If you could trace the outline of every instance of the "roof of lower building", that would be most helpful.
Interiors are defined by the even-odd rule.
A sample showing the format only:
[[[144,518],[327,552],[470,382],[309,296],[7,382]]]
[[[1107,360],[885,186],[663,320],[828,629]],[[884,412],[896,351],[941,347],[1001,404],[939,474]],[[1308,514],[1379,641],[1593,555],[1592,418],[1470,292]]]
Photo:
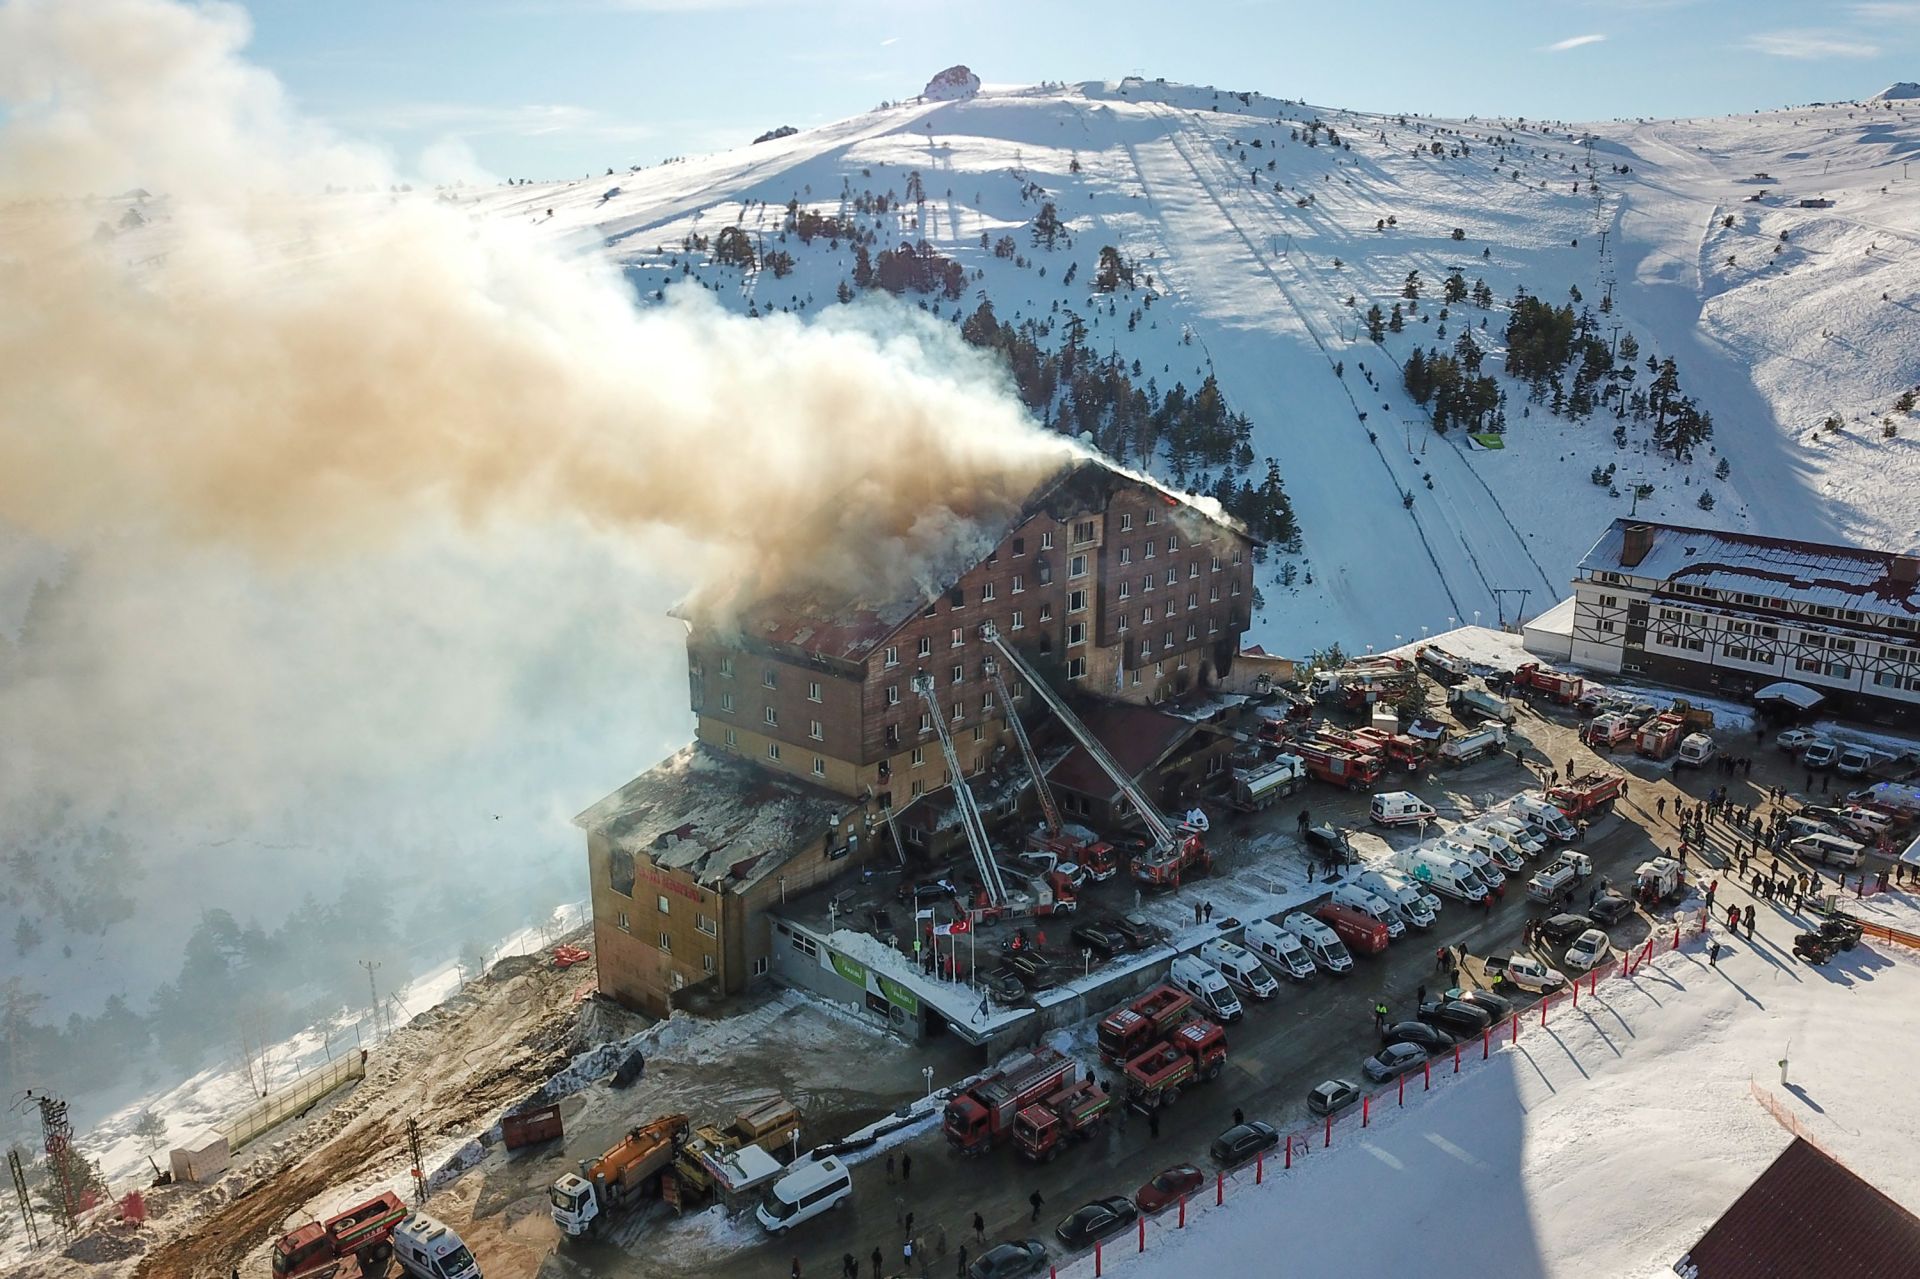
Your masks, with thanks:
[[[1798,1137],[1714,1224],[1684,1259],[1697,1279],[1795,1279],[1815,1275],[1823,1279],[1865,1279],[1910,1273],[1920,1252],[1920,1219],[1812,1144]]]
[[[590,833],[602,834],[615,852],[646,856],[661,868],[687,870],[697,882],[713,888],[749,886],[792,858],[799,850],[827,837],[850,801],[734,759],[698,742],[652,768],[576,816],[574,823]]]
[[[1910,559],[1902,553],[1623,519],[1616,519],[1577,566],[1580,572],[1616,572],[1738,595],[1747,594],[1881,616],[1920,617],[1920,584],[1896,577],[1897,562]],[[1635,566],[1622,563],[1627,528],[1641,523],[1652,529],[1652,545]]]
[[[1103,701],[1080,710],[1080,720],[1132,779],[1137,780],[1200,730],[1196,723],[1145,706]],[[1051,784],[1106,803],[1119,798],[1119,787],[1084,748],[1076,745],[1048,774]]]
[[[1059,518],[1103,508],[1117,486],[1134,483],[1158,491],[1168,504],[1255,541],[1248,530],[1210,499],[1177,492],[1103,458],[1081,455],[1037,486],[1018,506],[993,517],[974,518],[967,535],[954,538],[938,562],[923,566],[914,580],[882,599],[863,598],[857,591],[785,594],[746,608],[737,624],[743,640],[792,647],[831,658],[858,662],[979,564],[1019,527],[1037,514],[1052,512]]]

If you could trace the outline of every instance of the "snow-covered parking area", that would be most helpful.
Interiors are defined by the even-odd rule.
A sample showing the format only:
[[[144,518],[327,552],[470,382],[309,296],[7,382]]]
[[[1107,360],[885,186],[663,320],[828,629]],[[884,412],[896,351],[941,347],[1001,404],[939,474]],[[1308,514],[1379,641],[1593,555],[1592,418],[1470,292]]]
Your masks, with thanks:
[[[1663,1276],[1799,1131],[1904,1205],[1920,1205],[1920,1163],[1911,1156],[1920,1121],[1911,1105],[1915,1007],[1920,998],[1920,953],[1872,940],[1816,969],[1788,955],[1790,920],[1767,920],[1755,942],[1727,940],[1714,968],[1699,940],[1657,958],[1631,980],[1605,980],[1577,1011],[1557,1002],[1545,1028],[1523,1015],[1520,1041],[1452,1074],[1452,1062],[1435,1063],[1431,1095],[1413,1075],[1401,1110],[1391,1086],[1381,1093],[1365,1129],[1356,1111],[1336,1120],[1330,1148],[1315,1147],[1288,1172],[1269,1162],[1259,1185],[1251,1167],[1228,1179],[1221,1208],[1209,1187],[1180,1230],[1172,1212],[1148,1223],[1144,1258],[1131,1234],[1111,1245],[1103,1260],[1106,1275],[1396,1274],[1411,1265],[1427,1276]],[[1849,905],[1861,917],[1915,932],[1920,923],[1912,898],[1892,893]],[[1093,1274],[1091,1258],[1059,1271],[1076,1279]]]

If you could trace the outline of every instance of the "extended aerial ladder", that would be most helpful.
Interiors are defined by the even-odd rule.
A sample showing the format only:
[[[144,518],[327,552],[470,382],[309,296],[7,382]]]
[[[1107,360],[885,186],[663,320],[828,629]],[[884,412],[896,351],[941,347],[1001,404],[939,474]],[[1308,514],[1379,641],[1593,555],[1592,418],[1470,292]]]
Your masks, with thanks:
[[[1006,719],[1035,783],[1036,791],[1049,836],[1059,837],[1063,832],[1064,822],[1056,801],[1046,780],[1040,761],[1020,718],[998,663],[990,655],[986,662],[986,670],[993,680],[1006,713]]]
[[[967,782],[941,706],[938,700],[932,675],[915,675],[911,686],[926,702],[931,712],[931,719],[951,776],[956,806],[984,889],[992,906],[999,907],[1006,905],[1007,890],[992,852],[982,817]]]
[[[1153,844],[1144,861],[1151,867],[1181,860],[1183,853],[1197,851],[1200,836],[1195,828],[1175,828],[1091,731],[1073,714],[1066,704],[1001,635],[991,622],[983,624],[982,635],[1048,706],[1138,813],[1148,829]],[[1009,721],[1016,720],[1009,705]]]

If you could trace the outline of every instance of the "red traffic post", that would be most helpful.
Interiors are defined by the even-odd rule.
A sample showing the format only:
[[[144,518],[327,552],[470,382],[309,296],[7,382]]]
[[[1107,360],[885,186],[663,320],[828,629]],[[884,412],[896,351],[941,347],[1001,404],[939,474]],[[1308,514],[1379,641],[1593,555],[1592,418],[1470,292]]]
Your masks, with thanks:
[[[1430,1059],[1423,1063],[1423,1091],[1430,1091]]]
[[[1186,1210],[1187,1202],[1186,1197],[1183,1193],[1179,1199],[1177,1228],[1184,1229],[1186,1222]]]
[[[1137,1219],[1138,1223],[1138,1252],[1144,1252],[1145,1244],[1145,1235],[1146,1217],[1143,1215]]]
[[[1403,1074],[1398,1077],[1398,1104],[1404,1107],[1405,1081],[1405,1076]]]
[[[1330,1147],[1331,1130],[1332,1122],[1332,1115],[1330,1114],[1326,1117],[1325,1126],[1325,1134],[1323,1144],[1323,1148]]]
[[[1370,1122],[1370,1095],[1363,1095],[1363,1127],[1367,1127]]]
[[[1216,1172],[1216,1206],[1222,1204],[1224,1199],[1224,1172]]]
[[[1677,951],[1680,945],[1681,933],[1681,928],[1676,925],[1674,930],[1671,951]]]
[[[1551,998],[1551,994],[1544,994],[1540,1004],[1540,1014],[1542,1027],[1546,1026],[1547,1022],[1548,1008]]]
[[[1590,974],[1589,991],[1590,997],[1596,994],[1597,988],[1598,972],[1596,971]]]
[[[1458,1074],[1460,1070],[1461,1059],[1459,1043],[1456,1041],[1453,1047],[1453,1055],[1454,1073]]]
[[[1487,1060],[1490,1053],[1490,1042],[1491,1030],[1490,1025],[1483,1029],[1483,1060]]]
[[[1264,1151],[1256,1156],[1256,1185],[1263,1184],[1264,1176]]]
[[[1510,1033],[1511,1042],[1517,1043],[1518,1037],[1518,1015],[1516,1010],[1512,1015]]]
[[[1284,1167],[1287,1171],[1291,1169],[1292,1138],[1290,1132],[1286,1138],[1285,1146]],[[1184,1198],[1182,1204],[1182,1216],[1184,1225]]]
[[[1101,1279],[1103,1271],[1102,1241],[1096,1240],[1094,1256],[1094,1273],[1095,1279]]]

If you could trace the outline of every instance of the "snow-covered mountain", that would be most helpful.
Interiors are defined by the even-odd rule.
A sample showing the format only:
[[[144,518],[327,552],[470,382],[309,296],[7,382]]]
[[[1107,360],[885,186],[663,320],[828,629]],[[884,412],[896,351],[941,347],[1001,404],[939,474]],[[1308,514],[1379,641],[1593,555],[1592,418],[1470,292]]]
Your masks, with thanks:
[[[1609,518],[1635,510],[1660,518],[1907,546],[1920,526],[1920,464],[1907,391],[1920,381],[1918,214],[1902,160],[1920,141],[1920,107],[1840,105],[1717,119],[1570,125],[1518,120],[1451,120],[1331,109],[1270,97],[1133,79],[1035,88],[989,88],[967,101],[912,101],[725,153],[574,181],[461,192],[480,211],[584,242],[617,260],[649,303],[671,288],[703,287],[740,312],[819,311],[858,289],[855,239],[872,255],[920,241],[964,271],[960,296],[902,294],[957,327],[986,300],[1003,324],[1038,320],[1037,343],[1058,352],[1070,339],[1160,396],[1214,374],[1231,410],[1251,419],[1250,458],[1176,467],[1160,440],[1154,465],[1199,487],[1258,480],[1275,458],[1299,518],[1300,550],[1270,557],[1254,639],[1294,652],[1332,641],[1377,645],[1460,621],[1534,614],[1565,593],[1570,568]],[[1586,421],[1504,372],[1510,304],[1521,291],[1581,314],[1614,356]],[[1457,429],[1440,436],[1402,383],[1402,365],[1418,347],[1448,351],[1467,328],[1505,396],[1503,448],[1485,449]],[[1629,411],[1666,358],[1714,430],[1684,463],[1654,446],[1655,423]],[[1371,340],[1365,312],[1400,303],[1405,327]],[[1065,225],[1052,250],[1035,245],[1034,220],[1049,203]],[[1105,246],[1134,274],[1108,292],[1096,282]],[[1474,293],[1447,306],[1442,283],[1457,272]],[[827,220],[803,241],[797,216]]]

